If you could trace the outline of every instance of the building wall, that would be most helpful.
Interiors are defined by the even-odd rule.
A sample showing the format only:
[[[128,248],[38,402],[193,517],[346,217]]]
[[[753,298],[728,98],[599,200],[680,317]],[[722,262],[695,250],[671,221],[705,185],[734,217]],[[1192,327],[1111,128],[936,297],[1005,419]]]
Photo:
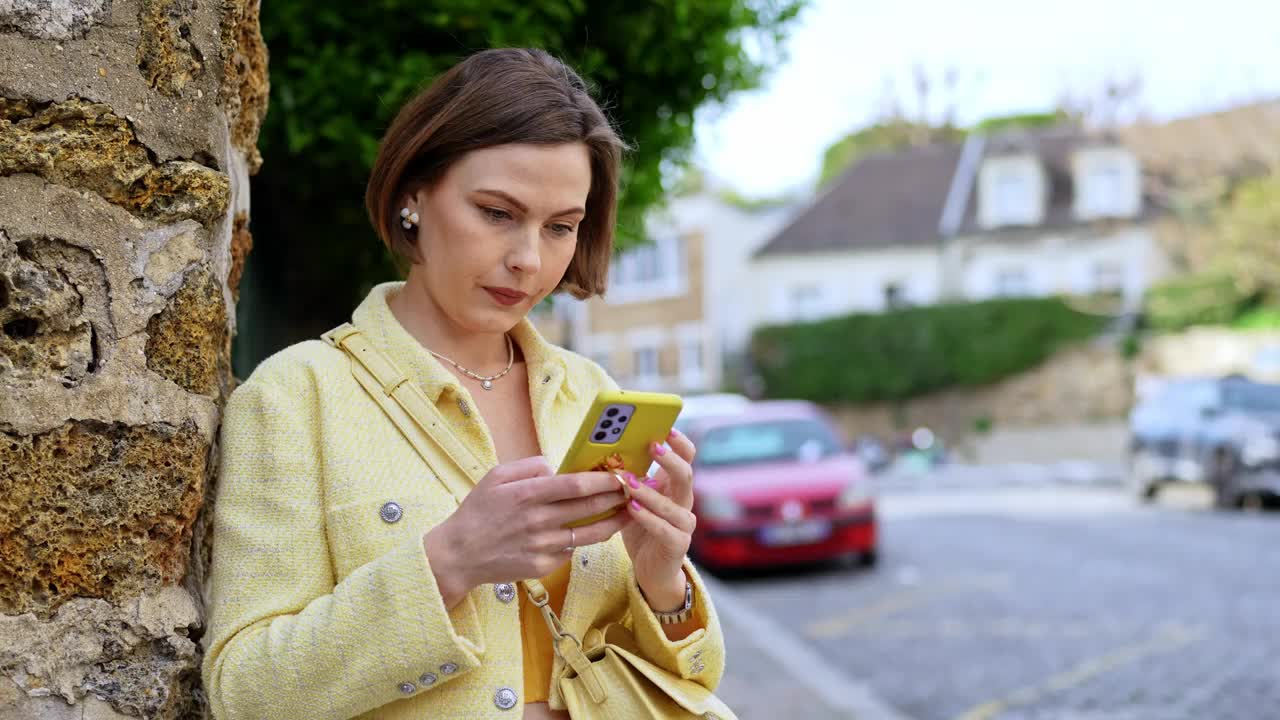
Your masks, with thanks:
[[[713,360],[712,334],[707,329],[705,315],[704,236],[700,231],[681,235],[683,281],[668,286],[668,292],[646,294],[637,292],[607,293],[605,298],[593,298],[586,303],[581,352],[602,364],[624,387],[675,392],[689,392],[717,388],[721,377]],[[681,344],[694,345],[701,360],[702,373],[682,372]],[[639,373],[637,352],[654,351],[657,357],[657,375]]]
[[[794,322],[854,312],[880,312],[887,309],[886,287],[896,285],[904,302],[914,305],[935,303],[940,297],[940,257],[935,247],[904,249],[885,249],[758,259],[753,263],[748,281],[739,296],[742,307],[750,312],[754,325]]]
[[[1099,232],[1084,230],[1049,233],[1036,237],[1021,237],[1004,240],[980,236],[958,238],[954,241],[963,254],[960,285],[965,299],[978,300],[1004,296],[1042,296],[1056,294],[1089,294],[1107,291],[1121,291],[1129,308],[1136,308],[1145,289],[1156,279],[1164,274],[1166,265],[1149,226],[1140,225]],[[1015,280],[1020,274],[1024,281]]]

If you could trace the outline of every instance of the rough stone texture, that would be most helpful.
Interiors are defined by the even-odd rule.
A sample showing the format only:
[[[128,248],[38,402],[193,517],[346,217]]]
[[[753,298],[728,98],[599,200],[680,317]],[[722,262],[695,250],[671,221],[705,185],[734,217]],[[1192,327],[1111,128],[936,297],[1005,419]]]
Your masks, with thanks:
[[[248,212],[239,212],[235,217],[231,245],[231,263],[227,283],[237,303],[239,298],[239,288],[246,260],[253,246],[253,239],[249,227]]]
[[[259,131],[267,110],[269,91],[268,72],[268,52],[261,33],[258,3],[251,0],[232,0],[226,3],[221,36],[224,81],[221,92],[230,121],[232,143],[246,156],[249,174],[256,174],[263,161],[256,145]]]
[[[27,384],[38,378],[52,378],[68,388],[76,386],[97,367],[94,330],[84,312],[85,298],[60,266],[95,265],[87,251],[51,241],[40,244],[28,241],[18,246],[0,228],[0,374],[12,385]],[[95,290],[105,293],[105,281],[99,269]]]
[[[224,215],[229,199],[229,181],[225,175],[190,161],[172,161],[158,165],[152,162],[146,149],[138,141],[128,122],[114,114],[109,106],[76,99],[44,105],[0,98],[0,174],[33,173],[59,184],[95,192],[107,200],[144,217],[174,222],[189,218],[207,224]]]
[[[1180,333],[1153,337],[1144,342],[1138,365],[1141,372],[1160,376],[1218,376],[1233,373],[1242,373],[1264,381],[1280,382],[1280,331],[1240,331],[1223,328],[1199,327]]]
[[[200,49],[190,41],[190,16],[195,8],[195,0],[143,0],[140,15],[141,37],[138,47],[138,66],[151,87],[167,95],[179,97],[187,85],[204,72],[204,59]]]
[[[1085,423],[1122,416],[1131,407],[1134,389],[1132,367],[1114,347],[1089,345],[1060,352],[1039,367],[984,387],[954,389],[913,399],[897,406],[885,404],[836,408],[835,415],[850,436],[866,432],[888,438],[920,425],[930,426],[951,445],[959,443],[975,430],[975,422],[985,418],[996,428]]]
[[[152,319],[148,326],[147,366],[191,392],[211,395],[219,391],[221,379],[228,376],[230,360],[230,337],[227,331],[227,317],[220,284],[210,275],[202,272],[193,275],[172,299],[168,307]]]
[[[204,577],[210,554],[210,508],[219,408],[230,388],[229,343],[235,322],[234,295],[252,239],[248,231],[249,175],[261,161],[254,146],[267,99],[266,54],[258,27],[258,0],[0,0],[0,719],[201,718],[208,713],[198,677]]]
[[[54,252],[84,261],[81,265],[62,263],[60,270],[85,300],[81,309],[96,333],[97,368],[69,389],[54,375],[28,372],[19,386],[11,373],[0,372],[0,430],[29,434],[47,432],[72,418],[139,425],[162,423],[177,425],[193,419],[204,436],[211,438],[217,423],[217,405],[211,397],[192,394],[147,367],[147,327],[153,316],[165,309],[191,272],[205,266],[218,275],[223,266],[218,260],[230,248],[212,249],[210,235],[193,220],[167,225],[141,219],[93,194],[83,194],[26,174],[0,178],[0,228],[14,245],[30,245],[37,257],[47,258]],[[0,352],[0,367],[15,363],[9,352]],[[231,222],[225,222],[226,232],[229,239]]]
[[[191,423],[181,427],[159,424],[137,427],[120,424],[73,421],[39,436],[0,433],[0,465],[8,469],[0,478],[0,613],[34,612],[43,616],[75,596],[121,600],[183,579],[193,524],[202,501],[210,444]]]
[[[178,97],[155,91],[138,67],[139,21],[142,10],[142,0],[112,0],[110,20],[93,27],[83,39],[72,43],[33,41],[19,33],[0,34],[0,97],[27,100],[37,105],[65,102],[69,97],[106,105],[130,124],[139,144],[148,150],[155,165],[174,160],[190,160],[223,171],[232,160],[228,155],[228,119],[219,99],[223,63],[220,40],[223,18],[221,2],[200,3],[189,18],[187,41],[206,53],[206,71],[188,82]]]
[[[107,701],[92,717],[120,717],[116,709],[130,716],[161,718],[181,717],[193,704],[182,698],[183,685],[198,659],[198,647],[189,633],[201,623],[198,605],[186,590],[168,585],[153,592],[132,597],[117,605],[100,599],[80,598],[67,602],[50,618],[44,620],[31,613],[0,617],[0,666],[11,678],[0,678],[0,718],[63,717],[55,712],[60,705],[87,700],[85,711]],[[80,708],[65,717],[81,719]],[[55,703],[36,700],[62,698]]]
[[[111,0],[0,0],[0,32],[14,31],[33,38],[49,40],[66,40],[83,37],[91,27],[110,17]]]

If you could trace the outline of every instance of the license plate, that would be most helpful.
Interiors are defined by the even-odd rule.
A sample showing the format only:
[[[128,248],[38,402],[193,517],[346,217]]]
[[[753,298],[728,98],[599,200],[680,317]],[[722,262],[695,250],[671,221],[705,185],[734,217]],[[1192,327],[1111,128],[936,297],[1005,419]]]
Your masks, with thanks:
[[[831,534],[831,526],[829,522],[824,520],[811,520],[794,523],[775,525],[762,528],[760,532],[760,542],[765,545],[772,546],[781,546],[814,543],[825,539]]]

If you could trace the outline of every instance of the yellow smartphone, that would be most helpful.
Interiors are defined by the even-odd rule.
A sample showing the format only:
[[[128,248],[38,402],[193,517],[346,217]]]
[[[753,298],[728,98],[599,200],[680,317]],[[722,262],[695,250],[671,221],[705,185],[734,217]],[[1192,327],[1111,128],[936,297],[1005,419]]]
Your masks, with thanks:
[[[582,421],[575,437],[558,470],[560,474],[598,470],[627,470],[639,477],[644,477],[653,461],[648,449],[649,443],[665,441],[682,407],[680,395],[619,390],[599,392]],[[593,523],[615,514],[623,505],[619,504],[609,510],[569,523],[564,527],[576,527]]]

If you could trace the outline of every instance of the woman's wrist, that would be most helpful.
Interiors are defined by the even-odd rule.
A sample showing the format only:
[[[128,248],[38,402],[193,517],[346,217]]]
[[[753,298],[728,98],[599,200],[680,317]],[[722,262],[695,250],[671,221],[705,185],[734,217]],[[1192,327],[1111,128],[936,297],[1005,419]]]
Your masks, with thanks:
[[[637,583],[641,590],[641,594],[650,608],[656,612],[669,612],[678,610],[684,605],[687,587],[689,580],[682,567],[678,567],[673,574],[658,582],[653,581],[647,578],[643,579],[637,576]]]
[[[455,562],[457,556],[452,551],[453,544],[448,541],[447,521],[436,526],[425,533],[422,540],[424,550],[436,581],[437,586],[444,600],[446,608],[451,609],[461,601],[473,586],[467,578],[465,572],[465,566]]]

